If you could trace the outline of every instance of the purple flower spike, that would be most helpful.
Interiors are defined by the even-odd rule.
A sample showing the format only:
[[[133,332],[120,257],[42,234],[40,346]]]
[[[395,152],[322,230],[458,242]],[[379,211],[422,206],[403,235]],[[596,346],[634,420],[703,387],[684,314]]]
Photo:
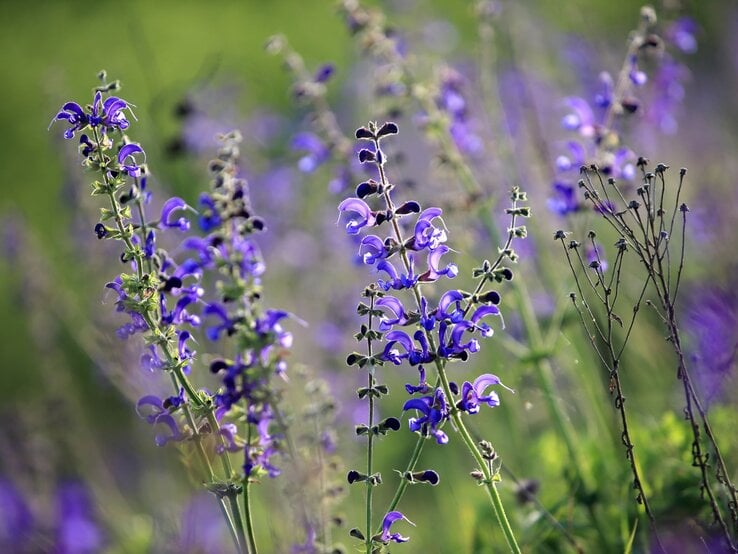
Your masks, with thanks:
[[[338,207],[339,211],[344,212],[351,212],[358,215],[347,224],[346,228],[348,235],[356,235],[362,227],[375,225],[376,220],[375,216],[366,202],[358,198],[348,198],[340,203]]]
[[[382,528],[381,540],[386,543],[393,541],[399,543],[410,541],[409,537],[405,537],[397,533],[391,533],[390,530],[391,526],[397,521],[404,520],[414,526],[414,524],[409,520],[399,511],[393,511],[386,514],[383,521]]]
[[[139,144],[131,143],[123,146],[120,150],[118,154],[117,160],[123,171],[132,177],[141,177],[141,168],[137,163],[134,155],[138,153],[142,154],[145,163],[145,153]]]

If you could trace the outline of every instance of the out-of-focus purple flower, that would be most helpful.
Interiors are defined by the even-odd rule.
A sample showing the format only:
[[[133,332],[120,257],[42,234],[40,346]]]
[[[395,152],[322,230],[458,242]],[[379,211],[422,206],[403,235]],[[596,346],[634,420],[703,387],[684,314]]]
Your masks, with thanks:
[[[61,554],[92,554],[100,552],[104,544],[103,533],[99,526],[90,494],[86,487],[78,482],[71,482],[60,485],[57,491],[56,553]]]
[[[690,337],[689,350],[698,370],[696,376],[704,390],[708,403],[727,396],[726,383],[730,378],[735,378],[736,365],[738,361],[738,294],[733,287],[702,286],[696,289],[686,296],[685,325],[686,334]]]
[[[218,554],[227,551],[226,532],[222,517],[216,508],[209,493],[201,493],[194,496],[187,504],[182,512],[179,538],[177,551],[186,554]]]
[[[0,547],[7,552],[12,552],[14,547],[23,552],[34,524],[34,517],[22,494],[14,484],[5,478],[0,478]]]
[[[698,48],[696,36],[698,29],[697,23],[690,17],[685,16],[677,19],[668,26],[665,32],[665,37],[680,50],[687,54],[692,54],[696,52]]]
[[[303,132],[295,135],[291,143],[291,149],[305,153],[298,162],[298,168],[305,173],[312,173],[330,158],[330,150],[316,134],[308,132]]]

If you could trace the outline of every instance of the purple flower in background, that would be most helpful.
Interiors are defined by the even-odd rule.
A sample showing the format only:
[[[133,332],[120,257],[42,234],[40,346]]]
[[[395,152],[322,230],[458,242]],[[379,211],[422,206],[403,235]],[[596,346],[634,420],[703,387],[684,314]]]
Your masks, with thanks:
[[[103,533],[99,526],[89,491],[81,482],[69,482],[58,486],[57,496],[56,553],[61,554],[92,554],[100,552],[104,543]]]
[[[693,54],[697,52],[698,46],[696,36],[698,30],[698,26],[694,19],[686,17],[681,17],[669,24],[665,32],[665,38],[668,40],[684,53],[689,54]]]
[[[690,337],[689,350],[698,370],[696,376],[704,390],[708,402],[713,402],[727,396],[726,381],[735,378],[735,371],[738,358],[738,294],[733,287],[705,286],[696,288],[688,297],[684,320],[686,333]]]
[[[291,149],[304,153],[298,162],[298,168],[305,173],[312,173],[330,158],[330,150],[316,134],[308,132],[303,132],[295,135],[292,140],[291,145]]]
[[[192,498],[183,509],[181,519],[180,531],[178,541],[178,551],[187,554],[218,554],[227,551],[227,544],[225,540],[226,530],[221,516],[212,501],[211,495],[207,493],[199,493]]]
[[[34,517],[24,497],[15,485],[10,481],[4,478],[0,478],[0,547],[7,552],[11,552],[13,547],[23,551],[34,526]]]

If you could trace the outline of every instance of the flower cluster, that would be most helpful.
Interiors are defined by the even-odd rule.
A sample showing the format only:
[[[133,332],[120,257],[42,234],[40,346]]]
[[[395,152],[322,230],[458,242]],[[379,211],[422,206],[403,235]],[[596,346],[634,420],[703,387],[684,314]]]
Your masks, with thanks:
[[[64,105],[55,118],[68,124],[64,136],[70,140],[78,134],[83,165],[99,175],[92,185],[94,195],[107,197],[110,206],[101,210],[101,220],[93,229],[98,238],[122,242],[121,261],[130,267],[105,286],[116,294],[115,308],[128,319],[116,332],[123,339],[142,333],[147,345],[140,362],[144,369],[169,375],[175,394],[164,398],[154,394],[145,395],[137,403],[136,412],[159,431],[154,440],[159,447],[171,442],[194,441],[202,467],[208,469],[208,488],[218,496],[229,524],[238,528],[242,517],[235,499],[253,478],[265,473],[273,477],[281,472],[271,459],[279,450],[279,436],[273,430],[277,396],[271,385],[273,376],[285,377],[287,349],[292,343],[292,335],[281,327],[287,312],[260,308],[260,277],[265,269],[261,254],[251,235],[264,229],[264,221],[251,213],[247,183],[237,177],[240,135],[234,132],[223,137],[224,145],[209,166],[213,176],[211,191],[200,196],[198,211],[176,196],[163,202],[157,221],[147,220],[145,210],[153,198],[147,187],[148,173],[144,150],[125,135],[130,104],[114,95],[103,100],[103,94],[118,87],[104,84],[98,90],[91,105],[83,107],[73,101]],[[210,365],[211,372],[221,377],[222,387],[214,393],[194,387],[189,378],[196,358],[194,346],[201,333],[211,342],[233,341],[221,348],[231,356],[217,356]],[[157,243],[159,233],[180,236],[172,255]],[[229,460],[228,452],[244,454],[243,473],[234,472]],[[224,475],[221,479],[213,471],[210,457],[221,457]],[[195,211],[200,234],[192,226],[185,213]],[[242,552],[246,547],[246,538],[242,536],[235,541]],[[211,434],[215,439],[203,444],[203,434]],[[238,425],[246,423],[240,434]],[[230,499],[230,514],[225,499]]]
[[[292,335],[281,326],[284,320],[291,316],[287,312],[261,308],[259,301],[261,294],[261,277],[266,268],[258,246],[251,235],[265,228],[264,221],[252,213],[246,181],[238,177],[239,133],[235,132],[224,137],[224,144],[210,167],[213,177],[210,191],[201,195],[199,201],[200,208],[199,227],[208,234],[191,241],[185,246],[196,254],[197,263],[202,271],[217,275],[214,288],[217,299],[207,300],[203,312],[206,336],[213,342],[233,341],[234,346],[223,346],[223,351],[235,351],[233,358],[218,358],[211,362],[210,370],[220,376],[223,386],[214,399],[217,418],[231,417],[237,419],[244,411],[251,439],[237,440],[228,429],[234,429],[235,425],[221,426],[221,432],[227,435],[229,445],[244,443],[245,453],[244,474],[248,477],[264,470],[272,478],[281,472],[271,459],[278,451],[278,436],[272,430],[277,400],[272,381],[274,377],[286,378],[288,348],[292,345]]]
[[[368,341],[367,354],[351,353],[347,362],[369,370],[369,387],[358,390],[359,398],[370,398],[370,421],[368,426],[358,426],[357,433],[371,437],[400,427],[395,417],[376,424],[372,423],[373,400],[387,393],[387,386],[375,384],[373,378],[376,368],[388,362],[398,366],[406,362],[419,370],[419,385],[407,384],[406,389],[413,397],[404,404],[403,411],[418,414],[409,420],[409,429],[424,438],[433,437],[440,445],[450,442],[442,427],[451,419],[458,425],[460,414],[477,414],[482,403],[492,407],[499,405],[499,398],[489,387],[502,384],[497,376],[488,373],[458,385],[447,378],[445,371],[448,362],[467,361],[480,350],[480,340],[492,336],[491,318],[499,319],[502,326],[499,292],[484,289],[488,281],[499,282],[513,278],[510,270],[499,266],[499,261],[506,256],[515,257],[509,245],[513,237],[525,237],[525,226],[514,226],[514,217],[528,217],[530,208],[517,206],[517,201],[525,200],[525,194],[516,189],[513,194],[513,207],[507,212],[514,216],[509,239],[496,264],[486,263],[474,273],[481,280],[473,293],[454,288],[447,290],[433,301],[427,292],[429,284],[455,278],[459,271],[457,265],[442,259],[452,251],[447,244],[448,234],[441,209],[436,207],[422,208],[418,202],[410,200],[397,205],[393,197],[394,185],[388,181],[385,170],[386,156],[381,147],[381,141],[399,132],[397,125],[391,122],[380,125],[373,123],[356,131],[357,139],[370,142],[370,146],[358,151],[359,162],[375,166],[380,181],[370,179],[357,185],[356,196],[342,201],[338,207],[340,213],[347,216],[346,233],[356,236],[370,229],[389,228],[389,236],[366,233],[360,238],[359,255],[365,265],[375,269],[379,276],[364,292],[371,302],[359,304],[358,313],[369,317],[369,321],[356,337]],[[381,477],[369,467],[366,475],[353,470],[349,474],[349,482],[366,482],[370,488],[381,482]],[[426,366],[435,367],[439,379],[433,386],[426,381]],[[412,473],[408,474],[411,482],[437,482],[438,475],[430,470],[432,479],[414,478]],[[383,541],[405,539],[391,534],[385,529],[381,537]],[[390,512],[384,523],[405,517],[398,512]],[[364,540],[365,535],[354,529],[353,535]],[[368,203],[378,199],[380,207],[374,208]],[[381,349],[373,350],[375,342],[383,345]]]
[[[664,41],[650,30],[656,22],[656,15],[650,7],[641,10],[641,25],[632,35],[624,63],[617,78],[604,70],[598,77],[599,88],[591,102],[581,97],[568,97],[563,101],[568,111],[561,121],[562,128],[578,135],[576,139],[566,141],[563,150],[555,159],[556,176],[553,186],[553,194],[548,201],[549,209],[562,216],[581,210],[583,204],[575,191],[580,166],[595,163],[605,177],[630,181],[635,178],[637,157],[632,150],[623,144],[616,123],[616,119],[642,113],[647,120],[655,123],[665,133],[675,132],[673,112],[685,94],[682,85],[687,70],[664,51]],[[688,19],[682,19],[671,25],[666,32],[667,41],[684,52],[690,52],[696,45],[694,37],[694,23]],[[650,79],[639,64],[655,52],[661,59],[653,79],[653,86],[645,109],[637,95]]]

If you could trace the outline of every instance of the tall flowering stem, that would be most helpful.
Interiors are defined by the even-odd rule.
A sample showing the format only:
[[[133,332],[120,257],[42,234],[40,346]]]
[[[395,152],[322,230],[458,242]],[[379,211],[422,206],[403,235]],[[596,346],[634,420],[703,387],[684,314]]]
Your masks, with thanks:
[[[371,179],[357,186],[357,197],[344,200],[338,210],[351,215],[346,232],[356,236],[362,229],[390,223],[391,235],[383,239],[370,233],[361,239],[360,253],[365,265],[376,265],[377,270],[386,273],[387,279],[379,278],[374,286],[386,293],[408,291],[414,303],[413,310],[406,309],[400,298],[386,294],[374,303],[381,309],[379,328],[384,345],[383,353],[367,356],[352,354],[348,361],[350,365],[372,366],[378,362],[400,365],[406,362],[419,368],[420,384],[405,386],[409,394],[417,396],[404,403],[403,411],[416,411],[419,416],[409,420],[410,430],[441,444],[449,443],[449,438],[443,430],[444,424],[450,420],[479,467],[471,474],[487,492],[511,551],[519,553],[519,547],[506,516],[496,485],[500,478],[498,460],[493,448],[487,441],[476,444],[465,424],[462,414],[477,414],[483,404],[494,407],[500,403],[497,393],[488,390],[493,386],[504,386],[496,375],[484,374],[459,386],[448,377],[446,365],[448,361],[466,361],[481,348],[476,336],[489,337],[495,332],[486,319],[490,316],[501,318],[498,293],[493,290],[483,291],[484,278],[473,293],[453,289],[446,291],[434,306],[420,287],[458,274],[458,268],[454,263],[442,264],[440,259],[451,250],[446,244],[447,233],[440,208],[423,209],[415,200],[396,205],[391,193],[394,187],[385,173],[386,156],[380,145],[382,140],[398,132],[397,124],[371,124],[356,131],[356,139],[370,141],[372,148],[359,150],[359,161],[376,167],[379,181]],[[389,524],[405,516],[390,509],[385,517],[381,533],[370,538],[374,542],[404,542],[404,537],[389,533]],[[494,268],[487,261],[476,277],[484,274],[496,281],[512,278],[512,272],[505,268]],[[421,472],[411,472],[401,477],[412,482],[438,483],[438,475],[432,469]],[[411,237],[404,237],[401,220],[417,214]],[[438,384],[432,388],[426,380],[426,365],[435,366]],[[364,199],[377,197],[384,204],[382,209],[374,211]],[[515,216],[529,217],[529,208],[515,206],[512,210]],[[427,270],[415,273],[416,259],[426,258]],[[524,225],[511,229],[513,236],[523,237],[527,234]],[[400,327],[416,328],[412,337]],[[402,265],[398,270],[391,258],[398,258]],[[514,192],[517,201],[524,198],[524,193]],[[503,255],[509,255],[509,241]],[[420,454],[417,446],[413,457]]]
[[[130,104],[115,96],[102,97],[118,87],[118,82],[107,84],[102,71],[103,85],[96,90],[92,104],[84,108],[75,102],[67,102],[54,119],[69,124],[64,136],[70,140],[80,133],[79,142],[84,166],[100,175],[93,183],[93,195],[107,197],[110,207],[101,209],[101,221],[94,227],[98,238],[122,241],[124,248],[120,261],[129,264],[134,273],[122,273],[106,286],[117,294],[116,308],[131,319],[117,331],[122,339],[142,332],[149,349],[142,361],[147,367],[168,372],[175,394],[163,400],[152,394],[139,399],[137,410],[148,422],[165,430],[165,434],[156,435],[156,443],[161,446],[171,441],[192,440],[205,477],[205,486],[215,493],[238,552],[247,552],[238,505],[233,501],[239,487],[231,482],[230,463],[222,456],[225,477],[218,477],[213,467],[210,454],[205,448],[203,434],[209,432],[220,435],[221,430],[215,417],[212,399],[206,391],[195,389],[188,377],[194,354],[187,346],[192,334],[185,328],[199,325],[199,318],[185,309],[197,299],[201,291],[196,284],[184,287],[183,279],[194,274],[186,264],[177,267],[163,250],[156,251],[156,232],[174,230],[188,230],[189,222],[183,218],[176,219],[175,212],[186,208],[184,201],[175,197],[164,203],[159,221],[147,222],[144,206],[152,199],[146,187],[147,172],[143,147],[129,141],[125,133],[129,126]],[[171,312],[165,310],[167,296],[177,297],[177,308]],[[136,205],[139,221],[132,216],[131,201]],[[211,424],[208,432],[203,429],[204,422]],[[179,417],[184,420],[185,428],[180,426]]]
[[[693,434],[692,449],[693,466],[700,470],[700,491],[709,503],[715,522],[721,530],[726,547],[733,552],[738,552],[734,536],[738,531],[738,490],[732,481],[703,403],[698,394],[689,371],[682,345],[676,310],[684,264],[687,215],[689,208],[680,201],[686,169],[680,170],[679,184],[674,192],[670,192],[665,178],[669,167],[659,163],[652,171],[648,171],[648,160],[641,158],[637,161],[642,174],[642,183],[636,190],[638,198],[628,201],[613,178],[604,179],[597,165],[581,167],[582,178],[579,182],[585,197],[619,237],[617,242],[618,254],[610,283],[604,284],[603,263],[594,240],[594,233],[590,234],[595,255],[588,265],[596,272],[596,284],[587,276],[590,286],[607,309],[608,322],[605,333],[597,327],[597,331],[604,343],[611,346],[607,349],[614,386],[618,392],[616,404],[622,412],[623,398],[617,378],[618,363],[630,336],[637,311],[649,285],[658,298],[658,304],[646,299],[645,303],[657,313],[668,332],[667,338],[677,357],[677,378],[682,384],[686,404],[684,412]],[[623,322],[611,311],[617,296],[617,288],[612,289],[612,278],[618,279],[624,253],[629,249],[635,252],[645,272],[643,288],[620,349],[616,352],[612,349],[612,321]],[[727,496],[727,507],[733,530],[732,535],[720,505],[719,492]],[[678,253],[672,258],[673,232],[680,223]],[[632,446],[625,427],[623,440],[632,461]],[[565,233],[560,230],[555,237],[563,242]],[[579,252],[573,241],[569,248]],[[607,366],[608,360],[597,351]],[[638,486],[638,477],[634,470],[635,481]],[[714,462],[707,463],[711,455]],[[612,293],[615,298],[607,300]]]

